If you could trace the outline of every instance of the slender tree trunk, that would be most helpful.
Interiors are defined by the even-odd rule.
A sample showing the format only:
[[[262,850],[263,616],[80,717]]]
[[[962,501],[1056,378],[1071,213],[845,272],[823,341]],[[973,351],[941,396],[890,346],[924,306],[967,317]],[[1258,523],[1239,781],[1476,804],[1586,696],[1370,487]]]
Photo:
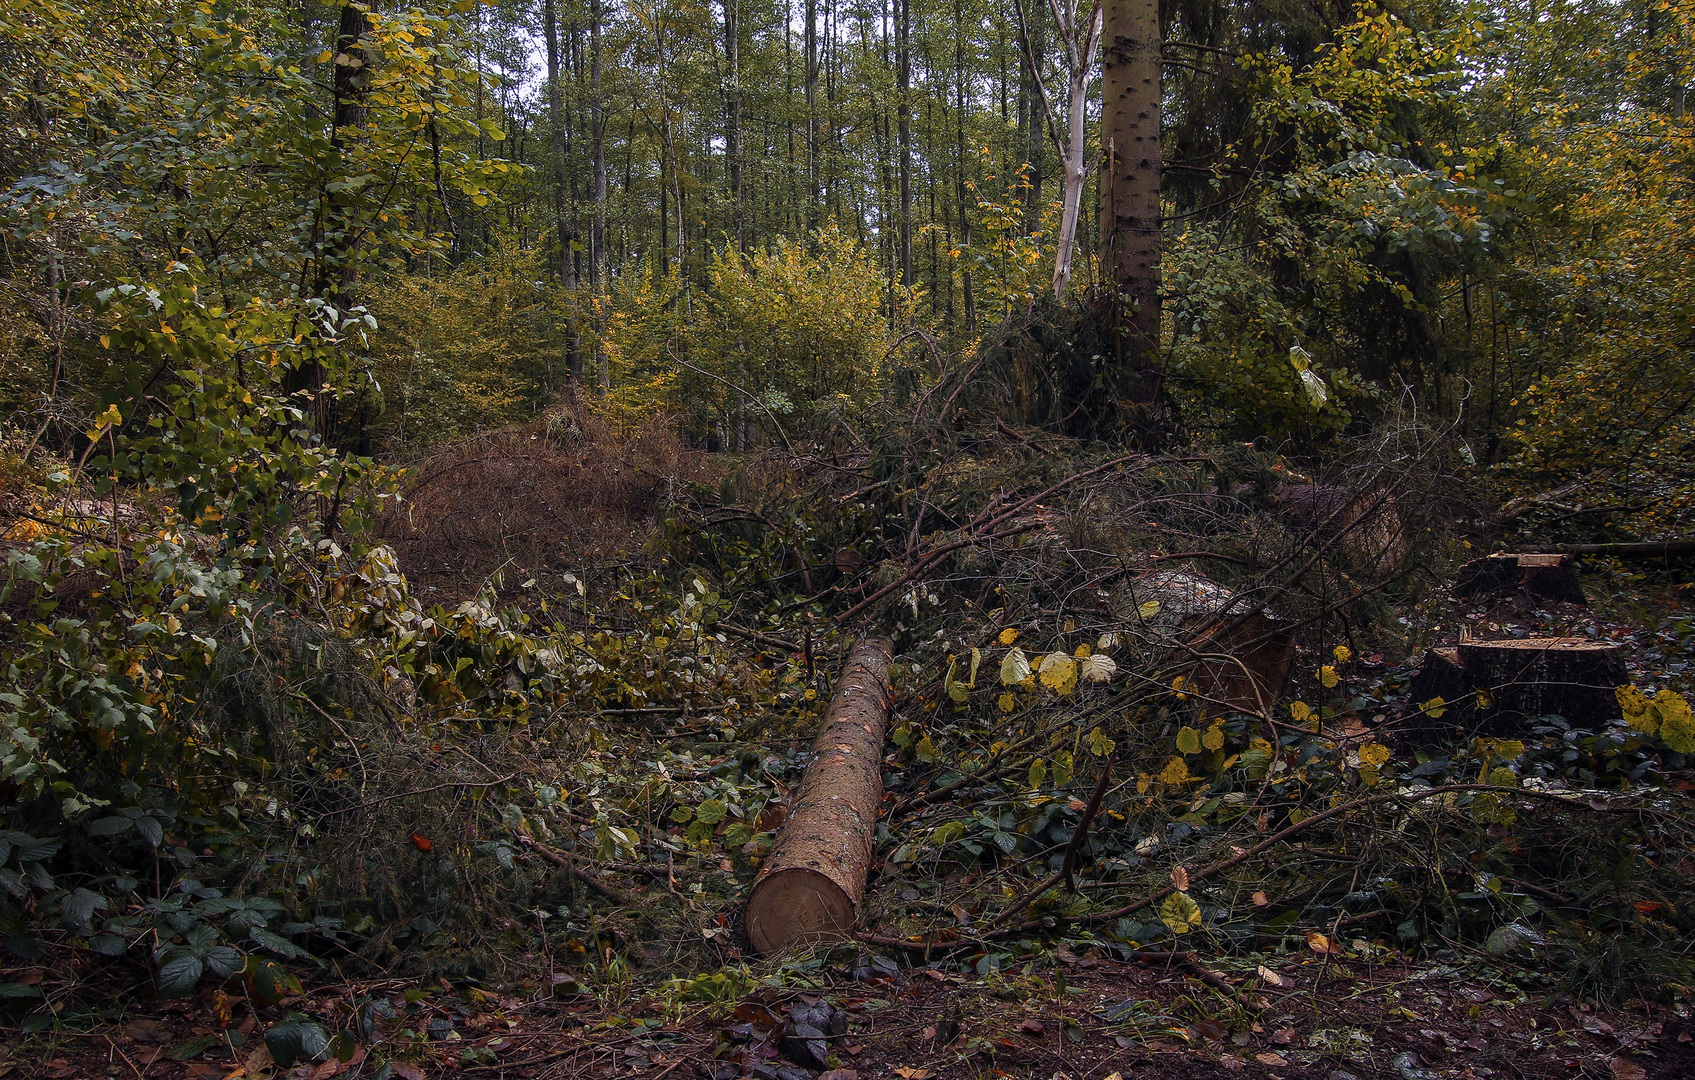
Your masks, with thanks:
[[[562,283],[569,289],[576,286],[573,250],[574,231],[566,210],[566,121],[560,75],[561,69],[557,9],[557,0],[544,0],[543,11],[544,34],[546,43],[549,117],[551,130],[550,157],[553,190],[552,197],[556,236],[559,247],[559,271]],[[573,370],[573,377],[580,377],[581,372]]]
[[[897,107],[899,142],[900,228],[900,252],[901,284],[909,289],[914,283],[912,260],[912,199],[911,195],[912,149],[911,107],[910,0],[895,0],[897,24],[896,29]]]
[[[818,205],[820,200],[819,173],[818,117],[816,91],[819,72],[819,56],[817,0],[806,0],[806,21],[805,40],[806,62],[804,89],[807,114],[807,147],[808,205],[805,219],[809,228],[816,227]]]
[[[957,179],[956,192],[960,245],[968,253],[961,272],[961,284],[965,333],[970,334],[975,328],[975,313],[972,272],[969,268],[969,249],[971,241],[971,220],[967,209],[968,195],[966,176],[967,156],[965,134],[967,83],[964,53],[965,31],[963,1],[955,0],[956,132]]]
[[[722,0],[727,71],[726,114],[726,174],[731,207],[732,225],[738,251],[745,253],[747,249],[742,206],[741,116],[742,106],[739,55],[739,0]]]
[[[604,19],[603,0],[590,0],[591,52],[590,67],[594,201],[594,215],[591,227],[590,278],[598,287],[610,273],[606,250],[607,174],[605,139],[606,118],[601,86],[602,64],[602,26]],[[603,370],[602,383],[606,382]]]
[[[1130,427],[1147,439],[1156,433],[1156,407],[1160,394],[1160,240],[1161,122],[1161,29],[1158,0],[1107,0],[1104,19],[1102,140],[1105,159],[1101,177],[1101,255],[1104,279],[1112,289],[1116,320],[1124,331],[1119,348],[1117,393]]]
[[[358,139],[367,119],[368,57],[361,41],[371,27],[364,8],[349,2],[341,8],[333,73],[334,104],[330,145],[345,158],[349,141]],[[328,191],[323,236],[318,253],[317,295],[343,308],[352,306],[356,272],[354,253],[356,241],[352,209],[360,196],[353,191]]]

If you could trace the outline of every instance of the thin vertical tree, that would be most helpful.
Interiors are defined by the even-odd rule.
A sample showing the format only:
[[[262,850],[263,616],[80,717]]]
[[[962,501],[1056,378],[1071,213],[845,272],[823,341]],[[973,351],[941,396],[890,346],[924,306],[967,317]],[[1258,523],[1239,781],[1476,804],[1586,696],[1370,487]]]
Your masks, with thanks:
[[[1032,39],[1031,25],[1022,0],[1015,0],[1020,43],[1034,95],[1041,109],[1041,119],[1060,160],[1062,172],[1062,213],[1058,236],[1053,288],[1056,299],[1063,299],[1069,287],[1082,197],[1086,184],[1089,167],[1086,144],[1086,105],[1102,30],[1103,16],[1101,0],[1095,0],[1080,21],[1078,0],[1048,0],[1064,55],[1065,95],[1063,124],[1050,94],[1044,69],[1045,61]]]

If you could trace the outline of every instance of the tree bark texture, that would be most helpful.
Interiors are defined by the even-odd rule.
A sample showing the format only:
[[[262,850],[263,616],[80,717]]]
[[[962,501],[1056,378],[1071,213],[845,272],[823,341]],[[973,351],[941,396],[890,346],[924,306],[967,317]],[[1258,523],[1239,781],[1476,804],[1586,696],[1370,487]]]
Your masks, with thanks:
[[[845,935],[852,929],[865,886],[882,791],[881,767],[889,704],[890,641],[868,638],[858,643],[850,654],[814,746],[814,755],[778,840],[756,878],[746,906],[746,931],[753,948],[761,954],[777,953],[792,944],[826,940]]]
[[[1522,730],[1523,720],[1545,715],[1558,715],[1577,728],[1589,728],[1621,718],[1615,688],[1629,681],[1621,645],[1592,639],[1563,637],[1460,642],[1457,646],[1433,648],[1412,680],[1408,713],[1399,726],[1399,736],[1505,735]],[[1434,698],[1442,698],[1442,705],[1430,707]]]
[[[1569,554],[1526,554],[1496,553],[1464,564],[1458,570],[1453,590],[1454,597],[1464,598],[1478,595],[1493,596],[1518,594],[1583,605],[1587,602],[1576,573],[1576,557]]]
[[[1114,291],[1120,324],[1126,332],[1119,361],[1119,395],[1133,427],[1151,430],[1151,412],[1159,395],[1158,350],[1160,341],[1162,118],[1162,41],[1158,0],[1109,0],[1104,9],[1102,52],[1103,104],[1101,136],[1104,159],[1101,177],[1101,248],[1104,279]]]

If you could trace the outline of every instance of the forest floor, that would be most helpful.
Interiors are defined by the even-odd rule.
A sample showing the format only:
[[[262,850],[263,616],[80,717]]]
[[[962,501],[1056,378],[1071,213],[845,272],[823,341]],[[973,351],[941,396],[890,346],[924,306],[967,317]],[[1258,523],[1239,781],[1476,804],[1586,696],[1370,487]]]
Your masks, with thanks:
[[[1036,456],[1023,473],[927,470],[959,525],[881,536],[877,515],[782,519],[781,506],[843,505],[864,479],[847,471],[843,493],[678,511],[667,538],[611,537],[597,592],[551,534],[521,561],[475,562],[476,543],[459,535],[395,541],[405,575],[341,578],[363,610],[427,612],[443,675],[406,698],[313,711],[331,725],[296,799],[319,831],[282,829],[255,807],[253,835],[283,837],[300,858],[254,864],[340,889],[291,951],[250,947],[242,969],[167,996],[154,964],[191,933],[214,939],[198,911],[240,897],[200,886],[214,852],[183,848],[181,879],[122,902],[161,916],[114,957],[71,940],[0,962],[0,1008],[34,1010],[0,1048],[0,1080],[421,1080],[426,1077],[672,1080],[1093,1080],[1238,1076],[1274,1080],[1641,1080],[1695,1077],[1688,900],[1695,871],[1691,762],[1611,716],[1428,736],[1397,726],[1426,713],[1409,680],[1429,648],[1479,640],[1571,635],[1620,644],[1631,683],[1687,694],[1695,665],[1687,570],[1595,560],[1583,568],[1587,606],[1513,595],[1457,600],[1452,566],[1480,552],[1443,522],[1391,534],[1433,537],[1418,571],[1367,582],[1376,563],[1290,511],[1293,500],[1219,499],[1215,477],[1106,461],[1090,470]],[[784,819],[859,609],[887,593],[880,630],[899,634],[882,816],[854,942],[757,960],[739,926],[748,890]],[[1183,692],[1172,628],[1155,626],[1161,560],[1210,560],[1185,579],[1266,595],[1302,632],[1275,716],[1212,718]],[[1079,832],[1088,842],[1074,892],[1035,888]],[[1073,661],[1113,651],[1119,679],[1082,680]],[[1063,688],[1035,678],[1030,664],[1058,659],[1073,675]],[[1060,513],[1058,484],[1105,476]],[[1107,798],[1091,832],[1083,811],[1097,772]],[[457,518],[507,537],[511,522],[469,512]],[[1408,480],[1400,513],[1437,505]],[[537,502],[480,480],[505,505]]]
[[[680,1004],[663,996],[633,999],[614,1009],[515,987],[510,995],[448,984],[350,983],[325,986],[262,1013],[305,1013],[332,1022],[353,1012],[354,999],[389,998],[400,1018],[389,1023],[389,1046],[410,1048],[386,1059],[390,1076],[492,1078],[598,1077],[801,1080],[819,1075],[805,1048],[783,1043],[778,1025],[795,1008],[845,1013],[846,1033],[829,1040],[824,1080],[948,1080],[983,1077],[1100,1080],[1106,1077],[1427,1080],[1442,1077],[1673,1079],[1695,1076],[1695,1023],[1682,1006],[1599,1007],[1558,995],[1529,995],[1503,975],[1495,958],[1424,963],[1303,955],[1229,958],[1215,965],[1226,981],[1256,986],[1233,1004],[1189,968],[1069,954],[1023,972],[979,976],[924,966],[895,969],[852,962],[822,965],[799,987],[766,989],[735,1005]],[[140,1010],[126,1020],[12,1044],[0,1053],[0,1077],[59,1079],[215,1080],[372,1075],[362,1046],[348,1060],[278,1069],[255,1033],[261,1019],[239,998],[219,1001],[208,995]],[[1199,1004],[1217,1018],[1182,1021]],[[230,1010],[230,1028],[218,1030],[217,1010]]]
[[[1339,953],[1300,948],[1299,937],[1256,952],[1139,952],[1133,956],[1063,943],[994,971],[919,950],[850,943],[820,954],[725,968],[723,973],[590,994],[562,964],[559,973],[502,986],[442,978],[329,981],[257,1009],[241,993],[208,987],[190,999],[132,1004],[0,1047],[0,1078],[11,1080],[324,1080],[338,1076],[495,1078],[599,1077],[797,1080],[946,1080],[986,1077],[1099,1080],[1111,1077],[1408,1080],[1577,1077],[1646,1080],[1695,1077],[1695,1024],[1683,995],[1602,1005],[1538,979],[1535,967],[1463,946],[1415,956],[1376,940]],[[1589,634],[1630,643],[1633,665],[1682,668],[1681,649],[1653,631],[1656,609],[1677,606],[1675,589],[1628,615],[1606,600],[1594,610],[1571,605],[1445,600],[1428,612],[1433,641],[1452,641],[1465,632]],[[290,1017],[319,1019],[329,1031],[364,1029],[363,1036],[319,1061],[277,1065],[262,1034]],[[895,915],[918,895],[905,882],[873,877],[869,909]],[[675,904],[676,884],[637,876],[627,899],[639,907]],[[784,1037],[799,1009],[803,1020],[840,1031],[818,1044]],[[723,911],[728,959],[743,960],[734,911]],[[1377,912],[1328,924],[1338,946],[1350,923],[1368,923]],[[12,968],[4,977],[26,985],[43,977],[40,971]]]

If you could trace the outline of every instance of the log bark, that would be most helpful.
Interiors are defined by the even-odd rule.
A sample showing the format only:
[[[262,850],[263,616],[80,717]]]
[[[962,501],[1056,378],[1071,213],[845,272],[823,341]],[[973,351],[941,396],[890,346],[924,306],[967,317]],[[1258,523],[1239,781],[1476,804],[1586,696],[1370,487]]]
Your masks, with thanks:
[[[1560,553],[1538,554],[1500,552],[1463,564],[1457,572],[1453,594],[1461,598],[1477,595],[1502,595],[1516,593],[1583,605],[1587,602],[1577,576],[1575,555]]]
[[[889,671],[893,648],[886,639],[864,639],[852,649],[814,745],[814,756],[782,831],[755,880],[746,905],[745,922],[749,942],[761,955],[781,951],[793,944],[834,939],[851,933],[866,883],[875,827],[882,795],[882,756],[889,704]]]

